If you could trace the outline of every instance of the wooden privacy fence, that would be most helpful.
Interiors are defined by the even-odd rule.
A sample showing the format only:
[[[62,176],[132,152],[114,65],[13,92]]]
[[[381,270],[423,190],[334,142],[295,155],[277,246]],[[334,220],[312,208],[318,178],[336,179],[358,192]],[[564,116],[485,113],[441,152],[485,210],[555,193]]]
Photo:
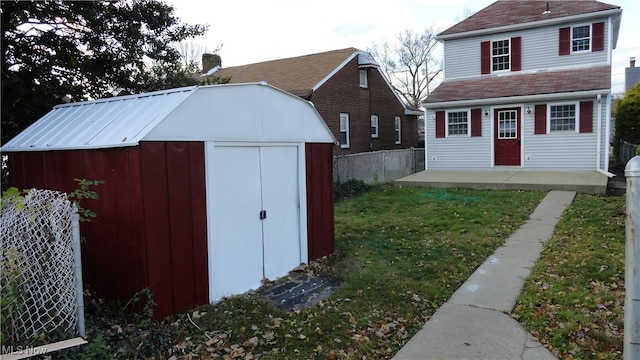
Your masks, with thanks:
[[[354,179],[360,180],[368,184],[384,183],[421,171],[425,169],[425,148],[408,148],[410,149],[385,150],[354,154],[334,156],[333,161],[333,178],[335,183],[339,183]]]

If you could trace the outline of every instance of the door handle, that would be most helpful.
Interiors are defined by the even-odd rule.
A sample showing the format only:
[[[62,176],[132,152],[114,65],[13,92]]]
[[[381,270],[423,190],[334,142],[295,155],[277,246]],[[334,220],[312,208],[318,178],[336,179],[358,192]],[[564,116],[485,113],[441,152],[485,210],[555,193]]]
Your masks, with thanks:
[[[266,219],[267,215],[267,214],[266,210],[261,210],[259,216],[260,216],[260,220],[262,220]]]

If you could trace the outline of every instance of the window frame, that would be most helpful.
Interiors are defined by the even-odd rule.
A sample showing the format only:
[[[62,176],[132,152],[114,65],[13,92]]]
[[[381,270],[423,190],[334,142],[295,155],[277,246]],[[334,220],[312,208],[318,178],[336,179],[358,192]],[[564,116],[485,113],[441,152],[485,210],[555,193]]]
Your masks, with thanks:
[[[359,71],[359,84],[360,88],[368,88],[368,73],[366,68],[360,68]]]
[[[500,140],[514,140],[518,139],[518,128],[519,124],[518,117],[518,110],[512,109],[505,110],[495,110],[498,118],[496,119],[497,123],[498,132],[497,137]],[[507,114],[505,113],[514,114],[514,118],[507,119],[512,122],[515,121],[515,127],[510,129],[514,131],[514,133],[510,132],[510,134],[515,136],[505,136],[506,130],[501,131],[500,126],[502,119],[500,119],[500,114]]]
[[[547,119],[546,123],[547,129],[547,134],[555,134],[580,133],[580,106],[579,102],[572,101],[570,102],[559,102],[547,103]],[[552,112],[552,108],[559,106],[574,106],[574,129],[564,130],[552,130],[551,124],[552,120],[556,120],[551,117]]]
[[[340,140],[340,147],[343,148],[350,148],[350,130],[349,132],[350,125],[349,114],[347,113],[340,113],[339,122],[339,132],[341,135],[339,142]],[[342,134],[345,133],[345,143],[342,143]],[[346,125],[344,128],[343,125],[343,120],[345,120]]]
[[[569,43],[570,49],[570,54],[589,53],[593,51],[593,25],[594,24],[590,23],[575,25],[570,26],[570,39],[569,37],[570,45]],[[574,41],[580,40],[585,38],[574,39],[574,29],[582,27],[588,27],[589,31],[588,44],[588,50],[574,50]]]
[[[507,38],[503,39],[490,40],[490,49],[489,47],[490,55],[490,65],[491,73],[498,73],[511,72],[512,64],[512,47],[511,38]],[[504,42],[507,41],[508,50],[508,54],[495,55],[493,54],[494,44],[500,42]],[[494,70],[494,59],[506,56],[508,59],[507,64],[507,68],[499,70]]]
[[[402,143],[402,139],[401,130],[402,132],[401,117],[399,116],[395,116],[394,121],[395,140],[395,144],[398,145]]]
[[[379,138],[379,115],[375,114],[372,114],[371,117],[371,138],[375,139]],[[374,128],[375,130],[375,131],[373,130]],[[375,120],[375,125],[374,123]]]
[[[460,137],[470,137],[471,131],[471,109],[453,109],[445,111],[445,137],[451,137],[449,136]],[[450,134],[449,130],[450,124],[450,113],[466,113],[466,134]],[[461,123],[456,123],[459,124]]]

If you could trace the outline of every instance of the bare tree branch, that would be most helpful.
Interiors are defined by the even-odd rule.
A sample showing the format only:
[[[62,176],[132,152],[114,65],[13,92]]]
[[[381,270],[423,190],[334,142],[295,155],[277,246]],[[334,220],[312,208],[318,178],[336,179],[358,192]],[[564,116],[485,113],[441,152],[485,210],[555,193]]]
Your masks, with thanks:
[[[431,86],[442,70],[442,66],[439,60],[435,58],[438,43],[435,38],[436,32],[431,28],[427,28],[421,33],[417,33],[410,29],[406,29],[396,35],[396,43],[392,46],[386,41],[380,45],[374,43],[368,51],[378,60],[382,71],[388,79],[394,89],[402,98],[406,104],[417,108],[422,100],[430,94]]]

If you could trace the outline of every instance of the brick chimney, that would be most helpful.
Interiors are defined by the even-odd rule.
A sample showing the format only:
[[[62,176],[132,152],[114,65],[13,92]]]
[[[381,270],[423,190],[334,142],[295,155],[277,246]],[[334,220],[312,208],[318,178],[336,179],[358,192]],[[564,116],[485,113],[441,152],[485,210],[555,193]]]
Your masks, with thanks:
[[[212,54],[204,53],[202,56],[202,72],[205,73],[217,66],[221,66],[221,58],[220,56],[216,54]]]
[[[635,67],[636,58],[635,57],[631,57],[630,60],[630,67],[633,68]]]

